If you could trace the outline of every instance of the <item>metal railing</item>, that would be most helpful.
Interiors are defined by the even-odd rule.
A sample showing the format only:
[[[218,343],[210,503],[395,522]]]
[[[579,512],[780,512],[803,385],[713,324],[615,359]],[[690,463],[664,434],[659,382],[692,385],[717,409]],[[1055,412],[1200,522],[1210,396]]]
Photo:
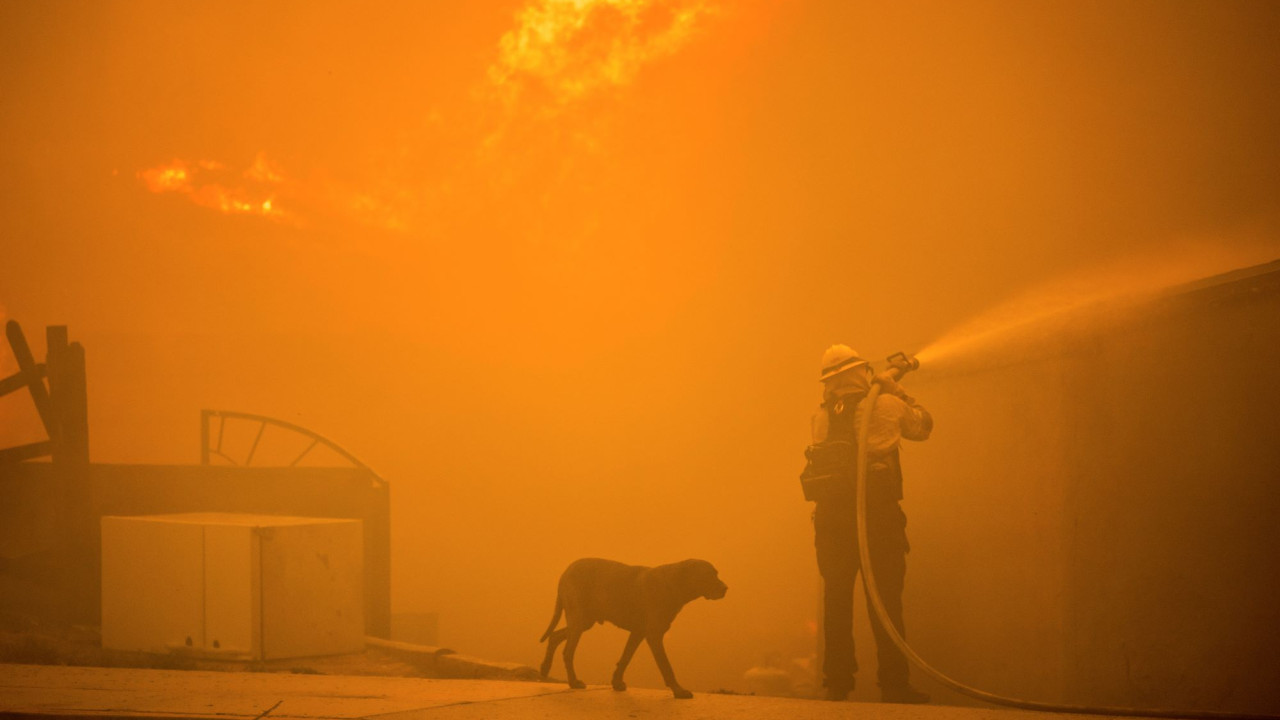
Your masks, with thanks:
[[[317,446],[324,446],[349,462],[355,467],[369,473],[380,486],[388,485],[374,470],[336,443],[313,431],[287,421],[250,413],[204,409],[201,413],[201,465],[209,465],[215,456],[235,466],[251,467],[267,426],[275,426],[306,437],[312,441],[285,466],[294,468]],[[238,460],[223,449],[226,425],[228,420],[258,423],[258,428],[253,441],[243,459]],[[216,443],[211,435],[214,417],[218,419]]]

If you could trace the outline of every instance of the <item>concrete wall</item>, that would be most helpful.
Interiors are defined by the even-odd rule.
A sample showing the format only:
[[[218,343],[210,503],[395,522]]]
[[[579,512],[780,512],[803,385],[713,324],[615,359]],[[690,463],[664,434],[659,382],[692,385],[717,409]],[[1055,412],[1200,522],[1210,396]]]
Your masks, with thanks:
[[[105,515],[141,515],[192,512],[224,512],[362,519],[364,531],[365,613],[367,633],[388,638],[390,631],[390,561],[389,490],[366,471],[352,468],[244,468],[216,466],[89,465],[78,467],[41,463],[0,464],[0,568],[3,572],[8,605],[32,604],[45,605],[24,609],[45,611],[80,622],[97,624],[100,590],[100,518]]]
[[[1087,704],[1276,713],[1280,707],[1280,618],[1280,374],[1280,268],[1269,266],[1185,288],[1136,305],[1096,308],[1001,337],[963,358],[924,368],[907,383],[938,421],[933,439],[904,452],[911,543],[907,593],[909,637],[920,655],[957,680],[985,690],[1029,699]]]

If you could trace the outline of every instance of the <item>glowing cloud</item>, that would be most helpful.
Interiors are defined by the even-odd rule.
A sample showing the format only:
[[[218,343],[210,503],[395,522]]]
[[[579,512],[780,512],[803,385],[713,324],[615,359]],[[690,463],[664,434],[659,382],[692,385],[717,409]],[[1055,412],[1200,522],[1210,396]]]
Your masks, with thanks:
[[[295,226],[326,226],[338,221],[395,232],[417,232],[449,222],[458,204],[521,184],[545,188],[544,196],[559,189],[580,158],[599,154],[600,118],[587,116],[569,124],[562,111],[587,97],[631,83],[645,65],[683,49],[714,10],[711,0],[531,0],[514,15],[514,26],[499,39],[494,58],[470,105],[444,133],[439,112],[433,109],[428,134],[417,138],[392,163],[385,163],[370,176],[357,180],[330,177],[323,168],[314,168],[301,182],[259,154],[247,168],[234,169],[215,161],[176,160],[137,172],[137,177],[152,194],[176,193],[197,205],[226,214],[255,216]],[[447,143],[466,148],[455,156],[435,152]]]
[[[157,194],[174,193],[184,196],[195,205],[230,215],[255,216],[297,227],[311,227],[346,222],[393,231],[409,230],[408,208],[421,204],[419,197],[405,190],[394,192],[380,186],[373,190],[353,188],[323,176],[303,181],[289,176],[261,152],[246,169],[236,172],[218,161],[203,160],[191,162],[178,159],[137,172],[137,177],[149,191]]]
[[[165,164],[140,171],[136,175],[152,193],[177,193],[185,196],[196,205],[217,210],[226,214],[256,215],[279,221],[290,221],[294,219],[278,207],[276,199],[280,185],[286,181],[279,171],[271,165],[263,155],[259,154],[252,165],[240,174],[228,173],[224,165],[215,161],[204,160],[192,163],[177,159]]]
[[[534,0],[517,14],[517,27],[501,38],[497,61],[489,68],[489,80],[506,102],[513,102],[528,89],[548,94],[556,105],[564,105],[594,91],[629,83],[645,63],[673,53],[689,42],[699,19],[713,11],[704,0]]]

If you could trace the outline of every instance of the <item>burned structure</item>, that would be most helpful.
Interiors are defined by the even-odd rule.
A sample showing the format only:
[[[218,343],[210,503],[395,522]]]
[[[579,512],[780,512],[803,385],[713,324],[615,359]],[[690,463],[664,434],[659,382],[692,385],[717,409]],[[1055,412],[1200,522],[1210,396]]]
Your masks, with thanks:
[[[4,610],[35,615],[63,622],[97,626],[102,616],[103,517],[176,516],[189,513],[234,515],[238,517],[287,517],[296,519],[283,525],[298,526],[297,518],[358,521],[359,608],[365,636],[390,636],[390,578],[389,485],[370,468],[330,440],[291,423],[251,414],[205,410],[201,416],[202,453],[200,465],[95,464],[90,459],[84,348],[68,341],[65,327],[49,327],[47,361],[37,364],[18,324],[10,320],[5,331],[20,370],[0,383],[0,394],[28,392],[49,438],[0,451],[0,572]],[[260,458],[260,444],[268,428],[298,437],[303,449],[290,460],[266,466]],[[247,429],[253,442],[236,454],[223,442],[231,423]],[[323,448],[343,466],[315,466],[301,463],[315,448]]]
[[[958,354],[923,363],[910,388],[927,401],[938,423],[931,442],[903,459],[914,479],[907,496],[913,554],[906,601],[912,614],[910,644],[934,666],[963,683],[998,694],[1041,701],[1131,707],[1273,712],[1280,706],[1276,647],[1280,646],[1280,607],[1275,600],[1280,567],[1280,414],[1280,261],[1221,275],[1130,302],[1097,305],[994,335]],[[942,702],[970,702],[962,697],[940,692]]]

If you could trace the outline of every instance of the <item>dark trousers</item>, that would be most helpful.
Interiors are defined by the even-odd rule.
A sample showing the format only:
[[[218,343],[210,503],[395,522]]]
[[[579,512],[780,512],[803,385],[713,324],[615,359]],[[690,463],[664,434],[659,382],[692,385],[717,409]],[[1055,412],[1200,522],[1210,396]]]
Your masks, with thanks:
[[[860,564],[854,500],[851,495],[846,498],[834,498],[816,503],[814,517],[817,560],[824,583],[824,643],[823,673],[826,687],[840,690],[852,690],[857,667],[853,634],[853,591]],[[872,484],[868,489],[867,529],[871,562],[881,600],[899,634],[905,637],[902,602],[908,546],[905,532],[906,518],[896,498]],[[909,669],[906,658],[888,636],[868,600],[868,611],[877,647],[878,681],[881,688],[899,688],[907,685]]]

